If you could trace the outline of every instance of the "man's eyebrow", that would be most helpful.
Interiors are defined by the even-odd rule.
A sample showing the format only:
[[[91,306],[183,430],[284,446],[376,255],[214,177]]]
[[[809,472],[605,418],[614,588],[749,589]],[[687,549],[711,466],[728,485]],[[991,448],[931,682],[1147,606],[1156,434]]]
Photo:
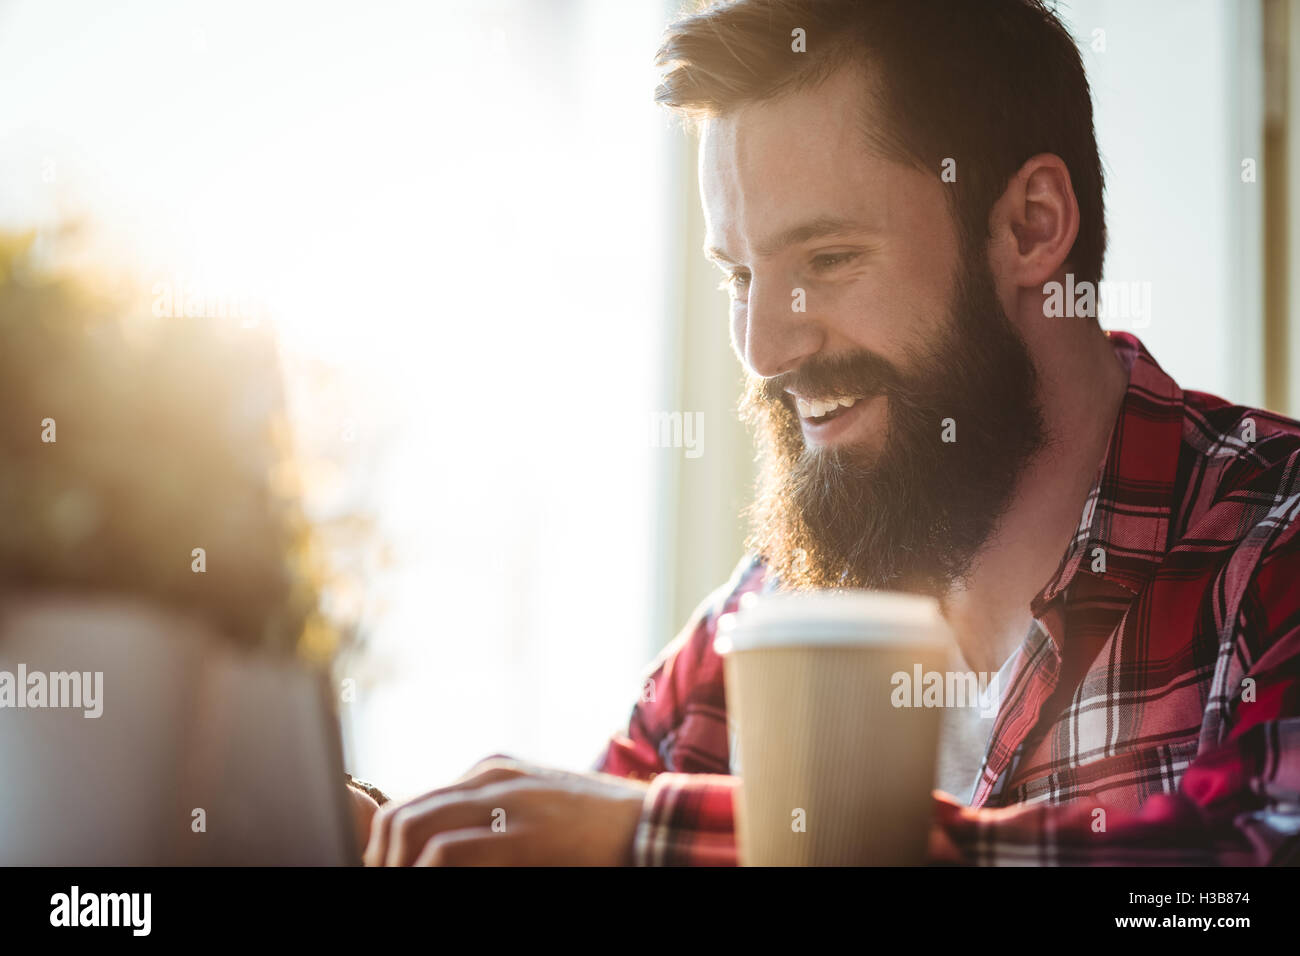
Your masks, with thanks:
[[[789,247],[814,239],[848,235],[867,231],[869,227],[862,222],[831,216],[821,216],[787,228],[769,239],[755,245],[754,250],[759,257],[773,255]],[[711,260],[732,265],[738,264],[716,246],[706,246],[704,253]]]

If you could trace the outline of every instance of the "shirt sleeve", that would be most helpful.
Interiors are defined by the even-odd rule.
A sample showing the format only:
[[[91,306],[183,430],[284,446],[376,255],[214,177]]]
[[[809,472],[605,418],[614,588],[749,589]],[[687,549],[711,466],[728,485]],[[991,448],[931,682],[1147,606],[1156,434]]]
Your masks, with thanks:
[[[1300,863],[1300,587],[1300,535],[1286,534],[1286,544],[1263,559],[1245,593],[1230,642],[1219,657],[1230,662],[1225,685],[1213,688],[1206,711],[1222,713],[1224,730],[1209,742],[1203,727],[1201,752],[1188,768],[1175,791],[1148,798],[1137,811],[1107,808],[1103,800],[1080,799],[1064,805],[1022,805],[999,809],[971,809],[936,793],[935,820],[940,844],[948,846],[948,861],[979,865],[1275,865]]]
[[[633,863],[640,866],[734,866],[737,862],[733,800],[739,789],[740,779],[732,775],[660,773],[653,780],[648,791],[642,816],[634,837]]]
[[[731,797],[740,780],[728,774],[728,743],[721,724],[705,720],[708,735],[687,732],[692,712],[704,708],[719,714],[724,706],[722,666],[712,647],[718,617],[737,606],[741,596],[764,585],[763,565],[751,554],[741,560],[729,580],[698,605],[678,635],[650,664],[626,728],[612,735],[593,770],[651,782],[635,839],[634,862],[644,865],[726,865],[736,863]]]

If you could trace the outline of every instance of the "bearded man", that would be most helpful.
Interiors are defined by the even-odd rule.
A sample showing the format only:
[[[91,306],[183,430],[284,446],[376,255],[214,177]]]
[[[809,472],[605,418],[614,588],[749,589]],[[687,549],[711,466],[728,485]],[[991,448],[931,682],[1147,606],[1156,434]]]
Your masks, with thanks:
[[[708,256],[722,267],[730,292],[732,344],[749,380],[742,408],[756,432],[762,469],[748,556],[653,664],[654,699],[639,701],[590,774],[563,773],[494,757],[456,783],[375,815],[367,863],[736,863],[735,788],[716,624],[747,593],[780,588],[886,588],[937,597],[968,667],[1005,677],[988,733],[945,733],[952,773],[934,794],[933,859],[969,863],[1276,863],[1296,859],[1300,821],[1300,423],[1177,386],[1135,337],[1045,306],[1051,288],[1100,281],[1105,245],[1102,181],[1087,81],[1075,43],[1040,0],[732,0],[671,25],[657,59],[664,72],[656,99],[696,123]],[[511,820],[509,833],[492,832],[495,808]]]

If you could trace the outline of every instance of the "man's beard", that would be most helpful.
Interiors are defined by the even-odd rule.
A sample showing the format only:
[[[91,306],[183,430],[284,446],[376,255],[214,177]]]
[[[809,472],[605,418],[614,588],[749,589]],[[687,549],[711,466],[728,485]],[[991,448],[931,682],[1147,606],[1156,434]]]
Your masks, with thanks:
[[[741,418],[756,428],[760,465],[758,497],[749,510],[753,528],[747,545],[762,555],[784,589],[851,587],[912,591],[941,597],[967,578],[975,557],[1007,507],[1025,463],[1045,444],[1045,430],[1037,396],[1037,375],[1026,346],[1000,305],[987,262],[967,253],[954,297],[951,319],[943,341],[908,358],[914,372],[905,373],[872,352],[856,352],[825,359],[810,359],[792,372],[768,379],[749,377]],[[885,395],[889,429],[879,452],[860,447],[807,448],[787,387],[805,395]],[[951,418],[955,441],[943,441],[946,420]]]

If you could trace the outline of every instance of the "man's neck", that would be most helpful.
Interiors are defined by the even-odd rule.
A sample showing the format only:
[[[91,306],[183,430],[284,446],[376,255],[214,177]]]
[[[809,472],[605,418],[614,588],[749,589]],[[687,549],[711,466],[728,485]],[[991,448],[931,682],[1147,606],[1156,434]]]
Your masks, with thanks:
[[[1018,324],[1038,370],[1039,398],[1048,441],[1020,474],[1010,505],[977,557],[966,585],[947,594],[942,604],[968,665],[975,671],[995,672],[1022,641],[1031,622],[1030,603],[1055,572],[1079,524],[1086,501],[1104,457],[1127,386],[1127,374],[1108,339],[1090,319],[1043,319],[1040,305],[1030,299],[1024,304],[1038,314]]]

